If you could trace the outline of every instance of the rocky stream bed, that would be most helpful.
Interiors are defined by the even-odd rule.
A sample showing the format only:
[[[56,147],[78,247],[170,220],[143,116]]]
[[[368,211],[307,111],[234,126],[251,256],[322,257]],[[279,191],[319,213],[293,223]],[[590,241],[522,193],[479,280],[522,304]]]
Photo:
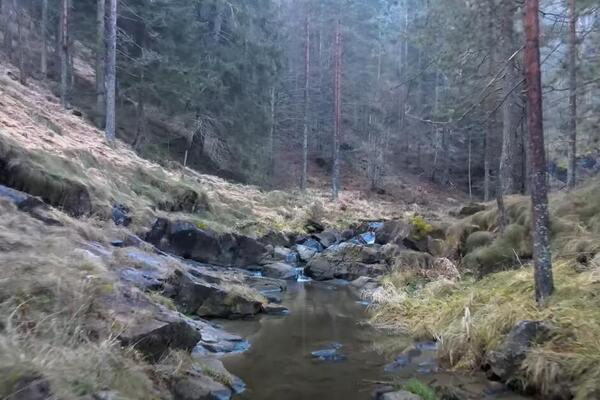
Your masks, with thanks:
[[[295,235],[272,232],[258,239],[232,233],[223,234],[201,229],[189,222],[158,218],[149,231],[105,244],[94,242],[79,243],[77,250],[83,259],[103,261],[112,266],[115,285],[98,300],[106,315],[114,319],[119,341],[126,346],[133,346],[151,362],[158,362],[170,349],[192,353],[195,363],[170,380],[169,386],[174,400],[221,399],[303,399],[307,398],[413,400],[420,397],[400,389],[402,381],[415,377],[438,389],[444,399],[520,399],[501,384],[488,381],[482,373],[467,377],[443,371],[436,362],[436,342],[413,342],[408,336],[380,331],[367,324],[369,295],[380,286],[380,278],[397,268],[416,265],[454,279],[459,273],[449,260],[441,257],[436,232],[422,236],[415,235],[409,224],[401,221],[364,221],[342,232],[325,229],[316,222],[307,223],[309,234]],[[2,186],[0,195],[45,224],[61,224],[50,216],[44,203],[23,193]],[[491,368],[500,378],[519,354],[520,347],[508,344],[506,352],[497,354]],[[127,207],[116,205],[113,209],[113,222],[119,226],[129,223]],[[526,326],[518,340],[527,348],[531,326]]]

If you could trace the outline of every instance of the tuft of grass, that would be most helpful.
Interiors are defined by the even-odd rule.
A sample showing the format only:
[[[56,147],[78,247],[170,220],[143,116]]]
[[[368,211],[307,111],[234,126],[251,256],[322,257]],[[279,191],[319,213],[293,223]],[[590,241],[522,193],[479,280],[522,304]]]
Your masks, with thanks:
[[[412,378],[402,385],[402,389],[412,393],[418,396],[423,400],[437,400],[437,396],[434,390],[424,383],[416,378]]]
[[[427,222],[423,216],[419,215],[415,215],[410,218],[411,229],[412,231],[411,233],[414,238],[418,240],[424,239],[433,229],[433,226]]]

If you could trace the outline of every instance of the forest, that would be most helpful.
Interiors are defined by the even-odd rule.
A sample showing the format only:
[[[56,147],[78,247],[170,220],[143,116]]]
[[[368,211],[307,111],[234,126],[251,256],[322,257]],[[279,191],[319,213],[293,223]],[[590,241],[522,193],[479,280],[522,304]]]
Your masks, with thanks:
[[[374,399],[379,400],[600,399],[600,279],[600,2],[591,0],[0,0],[0,398],[12,400],[73,399]]]

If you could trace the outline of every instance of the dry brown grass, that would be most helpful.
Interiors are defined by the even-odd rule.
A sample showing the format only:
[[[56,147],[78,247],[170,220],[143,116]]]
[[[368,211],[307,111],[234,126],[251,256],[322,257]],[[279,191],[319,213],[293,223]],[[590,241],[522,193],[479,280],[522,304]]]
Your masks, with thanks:
[[[112,290],[113,280],[106,262],[84,250],[77,250],[78,245],[87,241],[86,236],[104,237],[100,228],[90,228],[83,232],[76,226],[50,227],[18,211],[11,205],[0,200],[0,372],[0,397],[9,396],[22,378],[39,377],[48,382],[54,397],[58,399],[73,399],[102,390],[116,390],[125,398],[158,398],[153,383],[146,374],[147,365],[132,351],[122,348],[110,334],[111,322],[100,314],[95,302],[100,296]],[[103,330],[102,339],[96,340],[88,328],[91,321]]]

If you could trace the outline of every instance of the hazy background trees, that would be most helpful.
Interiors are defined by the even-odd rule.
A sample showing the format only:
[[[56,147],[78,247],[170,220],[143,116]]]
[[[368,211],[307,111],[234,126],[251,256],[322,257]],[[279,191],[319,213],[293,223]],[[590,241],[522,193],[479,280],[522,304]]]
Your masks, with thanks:
[[[233,0],[120,0],[118,4],[115,95],[115,135],[133,145],[142,155],[164,162],[176,162],[236,179],[276,187],[303,187],[320,182],[334,172],[335,137],[339,140],[340,186],[362,183],[380,192],[393,177],[408,172],[486,199],[528,190],[528,163],[526,113],[524,94],[522,3],[512,0],[489,0],[473,2],[461,0],[350,0],[259,0],[250,2]],[[553,185],[564,186],[582,164],[598,159],[600,107],[599,6],[590,0],[547,0],[541,2],[541,46],[546,144]],[[25,79],[28,75],[47,76],[67,106],[80,110],[103,130],[106,117],[106,68],[110,8],[107,0],[2,0],[3,45]],[[336,40],[338,21],[341,52],[338,71]]]

